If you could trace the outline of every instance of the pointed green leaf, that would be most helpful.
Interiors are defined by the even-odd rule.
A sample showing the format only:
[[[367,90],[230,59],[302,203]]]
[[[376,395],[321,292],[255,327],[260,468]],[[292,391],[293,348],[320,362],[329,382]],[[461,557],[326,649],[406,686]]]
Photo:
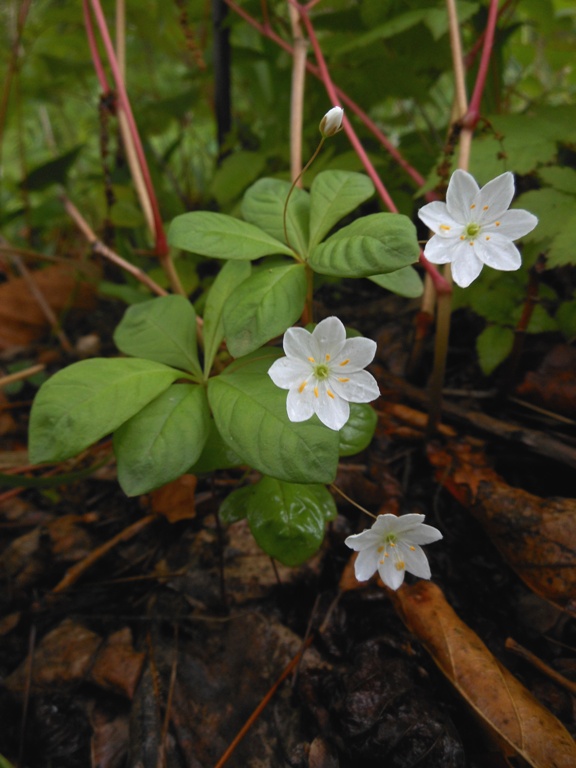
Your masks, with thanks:
[[[76,363],[58,372],[43,385],[34,401],[31,412],[29,453],[31,462],[60,461],[75,455],[116,429],[156,397],[182,375],[180,371],[146,360],[134,358],[120,359],[92,359]]]
[[[312,184],[310,192],[310,251],[323,240],[337,222],[373,195],[375,187],[369,177],[363,174],[350,172],[329,170],[319,173]]]
[[[72,149],[49,161],[31,170],[25,178],[20,183],[20,187],[30,191],[43,189],[53,184],[60,184],[65,185],[69,171],[78,157],[84,145],[78,145]]]
[[[422,295],[423,291],[423,283],[417,271],[413,267],[409,266],[387,274],[375,275],[369,277],[370,280],[381,287],[405,298],[416,298]]]
[[[478,337],[476,343],[480,366],[484,374],[488,375],[494,371],[508,356],[512,350],[514,339],[514,332],[512,329],[503,327],[498,325],[492,325],[485,328]]]
[[[189,384],[177,384],[170,387],[115,431],[113,441],[118,467],[118,480],[125,493],[132,496],[148,492],[180,477],[197,461],[205,445],[209,431],[210,415],[205,389],[201,386]]]
[[[259,471],[288,482],[305,483],[316,482],[329,483],[334,480],[338,459],[338,433],[321,425],[316,418],[300,423],[290,423],[286,411],[286,392],[276,387],[266,373],[279,354],[278,350],[264,349],[246,359],[238,360],[220,375],[209,380],[208,387],[208,397],[219,432],[232,449],[246,462]]]
[[[226,303],[229,298],[248,277],[251,272],[251,265],[247,262],[240,262],[228,261],[223,266],[210,289],[206,302],[203,320],[204,352],[204,369],[206,377],[211,370],[217,350],[224,337],[224,327],[222,315]]]
[[[245,518],[248,510],[248,502],[255,489],[251,484],[233,491],[226,497],[219,507],[218,514],[223,525],[229,525]]]
[[[270,477],[263,477],[255,486],[251,486],[251,492],[248,496],[248,521],[252,532],[259,546],[272,557],[289,566],[299,565],[316,553],[323,541],[326,521],[336,517],[336,508],[333,498],[323,485],[305,485],[283,482]]]
[[[368,404],[362,403],[350,403],[350,417],[339,433],[340,437],[339,452],[340,456],[349,456],[358,453],[366,448],[370,443],[372,439],[376,428],[377,420],[377,414],[373,407]]]
[[[243,356],[257,349],[269,340],[282,333],[301,316],[305,303],[307,283],[304,264],[289,264],[262,269],[248,277],[229,297],[223,311],[223,323],[228,350],[235,357]]]
[[[380,213],[363,217],[338,231],[327,240],[314,248],[309,257],[309,264],[317,273],[345,277],[365,277],[392,272],[403,268],[417,261],[420,251],[414,225],[406,216],[400,214]]]
[[[202,211],[196,211],[177,216],[171,223],[168,234],[169,242],[175,247],[201,255],[220,259],[241,260],[253,260],[267,255],[278,254],[293,255],[293,251],[278,239],[271,236],[257,226],[224,214]]]
[[[196,315],[193,305],[184,297],[178,294],[153,299],[130,307],[117,327],[114,334],[114,342],[121,351],[128,355],[147,359],[192,372],[201,378],[202,374],[197,355],[197,338]]]
[[[197,461],[189,468],[189,472],[193,474],[204,474],[212,472],[216,470],[225,469],[238,466],[244,463],[243,461],[222,438],[217,428],[213,418],[210,418],[209,429],[207,440],[201,455]]]
[[[242,214],[245,220],[257,226],[278,240],[285,242],[283,223],[284,208],[291,186],[290,182],[269,178],[259,180],[246,191],[242,203]],[[286,223],[290,245],[300,256],[305,257],[308,251],[310,198],[308,193],[296,186],[292,191],[288,203]]]

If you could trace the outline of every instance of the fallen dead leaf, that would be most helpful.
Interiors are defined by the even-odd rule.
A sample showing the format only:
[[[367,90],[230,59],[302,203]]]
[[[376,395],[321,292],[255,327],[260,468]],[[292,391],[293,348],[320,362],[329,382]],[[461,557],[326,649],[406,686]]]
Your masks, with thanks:
[[[532,696],[530,692],[494,657],[480,639],[456,614],[447,602],[441,590],[434,583],[420,581],[412,586],[405,585],[393,595],[394,602],[407,627],[415,634],[431,655],[438,667],[462,696],[493,735],[507,754],[518,754],[533,768],[572,768],[576,763],[576,745],[568,732],[560,722]]]
[[[150,494],[151,507],[153,511],[163,516],[171,523],[194,518],[196,514],[195,505],[195,495],[197,480],[195,475],[184,475],[178,479],[163,486]]]
[[[568,417],[576,417],[576,348],[566,344],[556,346],[547,354],[538,370],[527,373],[526,377],[516,390],[517,395],[550,410]]]
[[[572,614],[576,614],[576,500],[563,498],[542,498],[507,484],[489,465],[482,443],[468,439],[450,442],[441,447],[437,444],[428,445],[428,457],[435,468],[437,478],[463,506],[468,507],[489,534],[493,542],[509,564],[530,589]]]

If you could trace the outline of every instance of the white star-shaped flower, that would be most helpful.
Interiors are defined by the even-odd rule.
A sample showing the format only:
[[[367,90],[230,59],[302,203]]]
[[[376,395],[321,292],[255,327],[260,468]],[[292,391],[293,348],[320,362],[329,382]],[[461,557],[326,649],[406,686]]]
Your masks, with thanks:
[[[362,369],[373,360],[376,350],[376,343],[369,339],[360,337],[347,339],[344,325],[337,317],[329,317],[319,323],[312,333],[300,327],[289,328],[284,335],[283,346],[286,356],[275,361],[268,372],[273,382],[280,388],[288,390],[287,403],[288,418],[294,422],[306,421],[315,413],[326,426],[338,431],[348,421],[350,413],[349,402],[365,403],[376,399],[381,394],[374,376]]]
[[[378,516],[372,528],[346,538],[345,544],[359,553],[355,563],[355,574],[358,581],[367,581],[377,570],[384,584],[394,590],[400,587],[407,571],[421,578],[430,579],[431,573],[427,559],[420,545],[429,544],[442,538],[442,534],[435,528],[424,524],[425,515],[409,514],[398,516],[388,513]]]
[[[484,265],[503,271],[517,270],[521,265],[521,256],[513,241],[532,231],[538,222],[537,217],[525,210],[508,210],[515,191],[513,173],[505,172],[489,182],[480,189],[474,178],[464,170],[456,170],[450,179],[445,202],[435,201],[424,206],[418,211],[418,216],[435,234],[428,242],[424,251],[425,257],[434,264],[450,263],[454,280],[460,287],[467,287],[480,273]]]

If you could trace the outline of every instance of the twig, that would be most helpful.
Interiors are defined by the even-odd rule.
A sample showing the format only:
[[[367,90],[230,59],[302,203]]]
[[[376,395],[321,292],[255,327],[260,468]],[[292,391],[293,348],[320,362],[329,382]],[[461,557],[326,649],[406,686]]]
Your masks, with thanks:
[[[0,388],[8,385],[28,378],[44,370],[46,366],[43,364],[38,364],[16,372],[0,378]]]
[[[505,648],[530,663],[535,668],[561,686],[568,690],[572,695],[576,695],[576,683],[560,674],[555,670],[540,659],[534,654],[510,637],[505,640]]]

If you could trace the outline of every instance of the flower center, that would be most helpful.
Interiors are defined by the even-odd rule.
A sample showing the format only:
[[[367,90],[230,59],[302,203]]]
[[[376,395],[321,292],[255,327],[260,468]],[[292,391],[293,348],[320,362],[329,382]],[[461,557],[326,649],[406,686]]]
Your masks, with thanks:
[[[314,366],[314,375],[317,380],[320,381],[326,380],[329,376],[330,372],[330,369],[328,365],[321,363],[323,364],[318,364]]]
[[[397,535],[393,533],[389,533],[388,535],[387,533],[385,540],[387,544],[395,545],[395,544],[397,540]]]
[[[479,224],[471,222],[466,227],[464,231],[465,236],[472,239],[476,237],[479,233],[482,227]]]

